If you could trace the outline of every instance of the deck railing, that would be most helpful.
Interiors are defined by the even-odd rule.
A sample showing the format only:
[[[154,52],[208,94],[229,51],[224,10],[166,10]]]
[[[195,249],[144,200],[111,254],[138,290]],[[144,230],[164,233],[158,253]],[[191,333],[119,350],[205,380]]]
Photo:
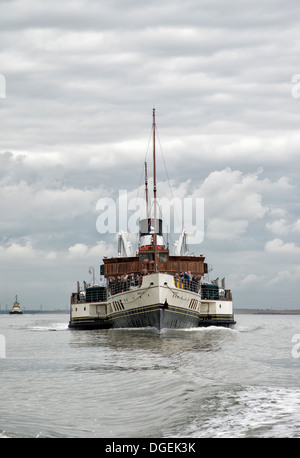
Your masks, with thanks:
[[[94,291],[87,294],[84,290],[78,294],[74,293],[72,299],[72,303],[81,302],[93,302],[106,301],[108,297],[131,290],[135,290],[141,287],[142,283],[142,276],[138,275],[139,276],[133,276],[126,278],[117,279],[113,278],[108,279],[108,284],[107,289],[102,288],[101,292]],[[208,283],[201,283],[199,279],[193,278],[189,279],[182,277],[174,276],[174,285],[177,289],[182,290],[190,291],[198,294],[202,300],[232,300],[231,291],[227,289],[223,289],[214,284]],[[94,287],[93,290],[98,288]]]
[[[108,290],[110,295],[112,296],[116,294],[139,288],[141,286],[142,282],[142,276],[138,277],[130,277],[132,278],[113,280],[109,281],[108,286]]]
[[[176,288],[194,292],[200,295],[201,299],[214,300],[218,299],[223,300],[232,300],[230,290],[220,288],[216,285],[212,284],[202,284],[199,279],[194,278],[190,279],[174,276],[174,285]],[[113,296],[113,295],[132,290],[137,289],[141,286],[142,282],[142,276],[131,277],[131,278],[116,280],[111,280],[108,285],[109,295]]]

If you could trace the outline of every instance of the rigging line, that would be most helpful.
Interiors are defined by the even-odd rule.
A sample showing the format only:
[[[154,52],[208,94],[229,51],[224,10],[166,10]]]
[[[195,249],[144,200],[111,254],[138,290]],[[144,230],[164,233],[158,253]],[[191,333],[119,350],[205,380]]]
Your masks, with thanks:
[[[151,124],[151,129],[146,152],[143,165],[142,170],[140,177],[139,185],[138,185],[136,198],[135,203],[135,207],[136,209],[138,199],[143,175],[144,175],[144,164],[146,161],[148,155],[150,143],[151,141],[153,129],[153,127]],[[135,243],[135,248],[137,248],[138,244],[138,237],[137,240]],[[142,214],[142,210],[144,209],[141,209],[141,216]]]
[[[157,135],[158,141],[160,148],[161,153],[164,165],[167,178],[171,194],[172,199],[174,203],[174,212],[176,216],[177,221],[180,225],[180,221],[176,210],[175,199],[174,197],[172,188],[167,170],[167,169],[163,153],[160,141],[160,138],[158,133],[158,129],[156,128]]]
[[[144,161],[140,178],[139,184],[137,190],[136,202],[139,197],[139,193],[142,180],[142,178],[144,174],[144,164],[146,161],[148,154],[150,142],[152,137],[152,133],[153,127],[151,127],[151,130],[148,142],[148,144],[145,156]]]

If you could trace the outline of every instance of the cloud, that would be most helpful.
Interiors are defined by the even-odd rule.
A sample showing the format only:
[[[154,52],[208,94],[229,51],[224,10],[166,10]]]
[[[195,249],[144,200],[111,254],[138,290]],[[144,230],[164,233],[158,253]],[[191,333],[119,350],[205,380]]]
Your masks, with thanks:
[[[293,267],[295,268],[291,271],[287,269],[284,270],[280,269],[276,275],[272,279],[268,281],[267,286],[271,288],[275,287],[277,292],[280,285],[285,284],[293,285],[293,288],[297,288],[300,278],[300,267],[299,265]],[[290,294],[287,290],[286,295]]]
[[[109,255],[115,255],[116,250],[114,246],[104,241],[99,241],[93,246],[89,247],[85,244],[81,243],[77,243],[74,245],[68,248],[68,253],[70,258],[74,259],[76,258],[82,260],[86,263],[88,259],[99,260],[99,265],[102,258]]]
[[[0,251],[2,259],[7,258],[5,259],[14,260],[22,260],[27,262],[35,257],[36,254],[30,242],[28,242],[24,245],[22,245],[17,243],[13,243],[7,247],[0,246]]]
[[[207,237],[212,239],[221,240],[232,240],[236,239],[247,230],[248,222],[244,220],[239,220],[229,221],[223,220],[219,218],[213,218],[208,221],[207,228],[206,233],[207,231]]]
[[[298,219],[294,222],[288,222],[286,218],[281,218],[278,220],[274,220],[276,221],[269,222],[266,224],[266,228],[275,234],[282,235],[286,235],[292,233],[299,233],[300,231],[300,219]]]
[[[296,222],[292,224],[291,229],[292,232],[295,232],[300,233],[300,219],[296,219],[298,220]]]
[[[205,202],[205,219],[207,226],[206,233],[206,237],[213,239],[235,239],[247,231],[248,226],[253,222],[263,220],[272,209],[272,201],[269,196],[291,189],[288,182],[284,176],[273,182],[264,177],[263,171],[259,169],[254,173],[245,173],[240,170],[232,170],[228,167],[225,169],[212,172],[207,176],[201,185],[193,194],[204,196]],[[273,228],[275,223],[267,223],[267,228]]]
[[[252,273],[251,273],[241,277],[237,277],[236,286],[235,284],[235,289],[239,290],[246,290],[250,287],[251,288],[261,286],[262,282],[264,284],[266,279],[266,275],[259,275]]]
[[[267,210],[262,203],[262,195],[258,192],[262,186],[259,181],[258,174],[245,174],[239,170],[233,170],[227,168],[223,170],[210,173],[201,186],[200,190],[208,201],[208,207],[213,207],[214,214],[226,214],[228,219],[245,217],[246,218],[262,218]]]
[[[284,243],[282,239],[277,238],[270,241],[268,241],[265,245],[265,251],[275,254],[287,255],[290,257],[298,257],[300,254],[300,247],[295,244],[294,242],[290,242]]]
[[[71,257],[79,257],[81,258],[87,254],[88,248],[85,244],[79,243],[78,243],[73,246],[69,247],[69,249],[68,250]]]
[[[205,236],[201,249],[211,255],[217,270],[222,267],[228,275],[238,266],[237,283],[244,285],[238,293],[256,301],[251,282],[253,273],[267,281],[276,276],[274,254],[284,254],[287,263],[286,271],[292,274],[298,252],[299,218],[299,99],[293,98],[292,76],[299,73],[298,2],[290,0],[286,3],[253,1],[246,5],[242,2],[202,1],[154,1],[146,3],[135,0],[121,1],[72,0],[44,2],[12,0],[2,2],[0,22],[0,72],[6,79],[6,98],[0,100],[1,134],[0,167],[0,253],[10,270],[1,269],[1,291],[11,284],[11,271],[19,272],[14,278],[38,304],[38,294],[51,296],[56,304],[61,300],[53,296],[53,285],[61,283],[60,295],[69,289],[69,280],[86,274],[86,264],[99,262],[103,254],[116,252],[114,240],[96,231],[96,202],[104,195],[116,199],[119,189],[127,189],[129,197],[144,189],[140,182],[144,159],[148,159],[151,174],[151,149],[147,144],[151,137],[152,107],[156,106],[159,141],[157,145],[158,196],[201,197],[205,198]],[[39,286],[26,290],[28,283],[39,277]],[[168,175],[166,179],[160,149],[167,165]],[[64,274],[55,270],[55,265],[63,266]],[[169,191],[169,176],[174,191]],[[296,294],[291,302],[298,304]]]
[[[266,224],[266,228],[275,234],[281,235],[285,235],[286,234],[290,231],[290,227],[287,224],[287,220],[283,218],[279,219],[281,220],[272,221],[274,222],[269,222]]]

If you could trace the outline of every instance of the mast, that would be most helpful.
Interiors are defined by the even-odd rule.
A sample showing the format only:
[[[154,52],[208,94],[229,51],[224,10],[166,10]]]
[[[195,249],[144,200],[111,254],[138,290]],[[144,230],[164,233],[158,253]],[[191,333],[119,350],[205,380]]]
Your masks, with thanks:
[[[154,272],[157,272],[158,268],[157,263],[157,229],[156,210],[156,162],[155,141],[155,131],[156,127],[155,118],[155,108],[153,108],[153,183],[154,205]]]

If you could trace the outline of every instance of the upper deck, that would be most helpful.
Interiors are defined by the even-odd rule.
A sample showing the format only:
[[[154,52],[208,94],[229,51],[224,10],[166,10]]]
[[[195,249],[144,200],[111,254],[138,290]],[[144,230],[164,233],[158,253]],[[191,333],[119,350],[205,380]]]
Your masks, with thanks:
[[[145,249],[141,249],[136,257],[117,257],[107,258],[103,260],[104,264],[104,274],[106,277],[113,276],[118,276],[132,273],[136,275],[141,273],[145,274],[154,272],[154,252],[153,248]],[[184,272],[189,272],[193,275],[203,276],[205,272],[205,257],[199,256],[170,256],[168,249],[158,247],[157,259],[158,259],[157,267],[159,272],[173,274]]]

